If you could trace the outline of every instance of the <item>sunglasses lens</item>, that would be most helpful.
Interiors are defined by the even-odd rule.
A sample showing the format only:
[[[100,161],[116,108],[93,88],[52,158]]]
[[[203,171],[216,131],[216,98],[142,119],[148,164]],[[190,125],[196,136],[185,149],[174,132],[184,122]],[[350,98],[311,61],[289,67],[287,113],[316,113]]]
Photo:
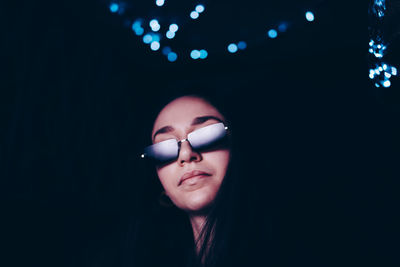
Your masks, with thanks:
[[[145,149],[145,153],[148,157],[160,162],[165,162],[174,159],[178,156],[178,144],[176,140],[174,139],[168,139],[170,140],[163,141],[152,145],[146,148]]]
[[[218,124],[213,124],[199,129],[195,131],[194,131],[188,135],[188,139],[191,145],[194,149],[200,149],[208,147],[214,144],[218,141],[222,139],[226,136],[226,131],[225,127],[223,123],[216,123]]]

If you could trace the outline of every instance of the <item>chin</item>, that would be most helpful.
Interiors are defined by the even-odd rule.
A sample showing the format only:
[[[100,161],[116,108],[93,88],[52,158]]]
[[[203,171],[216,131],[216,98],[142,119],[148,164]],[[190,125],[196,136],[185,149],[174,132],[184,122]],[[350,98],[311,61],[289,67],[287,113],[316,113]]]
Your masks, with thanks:
[[[186,201],[185,206],[181,208],[188,213],[195,213],[202,212],[208,209],[211,205],[215,197],[216,196],[211,196],[207,194],[194,194]]]

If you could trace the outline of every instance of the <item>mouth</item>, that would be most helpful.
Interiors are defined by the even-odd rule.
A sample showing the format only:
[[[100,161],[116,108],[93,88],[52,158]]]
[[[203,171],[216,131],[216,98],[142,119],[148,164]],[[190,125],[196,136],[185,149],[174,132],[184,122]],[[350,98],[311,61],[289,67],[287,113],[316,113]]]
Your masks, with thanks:
[[[192,178],[204,176],[210,176],[212,175],[208,173],[203,171],[198,170],[194,170],[192,171],[186,172],[181,178],[179,181],[178,186],[179,186],[185,181]]]

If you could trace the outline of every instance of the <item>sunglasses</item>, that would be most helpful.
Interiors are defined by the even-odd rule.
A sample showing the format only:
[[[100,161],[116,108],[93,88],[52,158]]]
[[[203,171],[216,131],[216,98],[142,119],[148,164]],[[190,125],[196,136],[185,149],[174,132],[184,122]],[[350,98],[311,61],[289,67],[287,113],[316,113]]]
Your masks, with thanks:
[[[178,158],[181,143],[187,141],[189,142],[193,150],[197,151],[202,150],[209,149],[218,144],[226,137],[228,128],[222,123],[218,123],[210,125],[198,129],[188,134],[187,138],[179,141],[175,139],[169,139],[149,146],[144,149],[144,153],[140,157],[151,159],[159,163],[164,163],[175,160]]]

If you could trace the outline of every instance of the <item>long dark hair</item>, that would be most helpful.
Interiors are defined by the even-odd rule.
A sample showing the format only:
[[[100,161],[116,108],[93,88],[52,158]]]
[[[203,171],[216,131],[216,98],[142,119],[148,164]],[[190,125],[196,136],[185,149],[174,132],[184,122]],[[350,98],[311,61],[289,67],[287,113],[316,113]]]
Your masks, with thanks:
[[[245,184],[246,175],[252,175],[243,163],[244,145],[236,141],[235,132],[236,128],[235,117],[238,112],[233,111],[238,108],[237,104],[228,100],[226,96],[213,93],[207,94],[194,90],[190,92],[177,92],[162,102],[153,115],[152,122],[163,107],[168,103],[181,96],[194,96],[203,99],[215,107],[223,114],[230,129],[229,138],[231,157],[227,172],[211,208],[198,240],[193,240],[193,234],[188,217],[184,212],[175,207],[166,208],[159,204],[158,197],[162,191],[162,187],[154,171],[154,166],[149,165],[145,166],[144,171],[146,178],[138,187],[136,203],[140,203],[136,210],[135,218],[129,239],[132,245],[128,249],[126,253],[133,255],[132,260],[125,266],[155,266],[159,265],[168,266],[233,266],[243,264],[247,265],[256,258],[248,254],[255,254],[262,249],[260,244],[266,242],[265,238],[257,241],[254,237],[266,236],[251,224],[256,220],[263,225],[261,231],[269,228],[263,223],[264,218],[255,218],[255,207],[251,202],[249,187]],[[200,246],[199,253],[195,254],[195,247]],[[151,129],[151,125],[147,124],[146,128]],[[149,207],[148,203],[152,203]]]

